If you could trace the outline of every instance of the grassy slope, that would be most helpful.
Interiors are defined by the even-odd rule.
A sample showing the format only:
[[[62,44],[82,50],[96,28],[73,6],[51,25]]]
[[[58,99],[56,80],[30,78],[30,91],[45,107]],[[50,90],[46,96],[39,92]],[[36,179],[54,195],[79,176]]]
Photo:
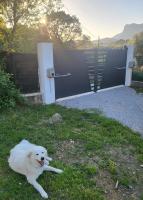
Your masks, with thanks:
[[[39,194],[28,184],[24,177],[13,172],[8,166],[7,159],[11,148],[21,140],[24,138],[27,139],[31,142],[45,146],[48,150],[50,156],[54,158],[54,160],[51,165],[64,169],[64,173],[61,175],[57,175],[49,173],[44,173],[38,180],[49,194],[51,200],[94,200],[111,199],[109,200],[124,199],[128,200],[137,199],[141,199],[143,188],[143,171],[140,166],[143,162],[143,141],[140,136],[134,133],[129,129],[114,121],[97,114],[90,114],[86,112],[63,108],[59,106],[51,105],[53,106],[47,106],[27,107],[9,111],[0,114],[0,200],[40,200],[41,198]],[[54,126],[49,126],[47,123],[47,119],[56,112],[58,112],[64,117],[64,123]],[[118,190],[113,189],[117,180],[119,180],[119,186]]]

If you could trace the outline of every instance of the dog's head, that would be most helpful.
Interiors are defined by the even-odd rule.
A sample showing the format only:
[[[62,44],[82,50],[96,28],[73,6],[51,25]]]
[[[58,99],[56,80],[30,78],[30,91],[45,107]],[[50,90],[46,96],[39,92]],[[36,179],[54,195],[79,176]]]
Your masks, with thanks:
[[[28,153],[28,158],[32,164],[36,167],[42,167],[45,163],[46,162],[51,161],[52,159],[48,157],[47,150],[43,147],[39,146],[33,149],[33,150]]]

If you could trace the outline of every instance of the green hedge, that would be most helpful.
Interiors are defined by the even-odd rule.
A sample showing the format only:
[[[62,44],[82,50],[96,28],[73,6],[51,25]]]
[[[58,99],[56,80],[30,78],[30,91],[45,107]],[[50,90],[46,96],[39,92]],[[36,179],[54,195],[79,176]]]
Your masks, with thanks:
[[[11,80],[11,75],[7,73],[2,69],[0,67],[0,110],[4,109],[9,108],[15,107],[17,103],[22,103],[23,101],[23,99],[20,94],[19,90],[17,90],[14,84]]]
[[[141,72],[133,71],[133,73],[132,80],[136,81],[140,81],[143,82],[143,72]]]

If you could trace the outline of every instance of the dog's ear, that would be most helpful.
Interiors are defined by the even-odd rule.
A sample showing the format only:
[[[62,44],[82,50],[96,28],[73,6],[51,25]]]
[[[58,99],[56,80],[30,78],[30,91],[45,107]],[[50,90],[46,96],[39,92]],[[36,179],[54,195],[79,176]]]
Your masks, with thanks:
[[[32,153],[33,152],[29,152],[27,156],[29,159],[31,157]]]

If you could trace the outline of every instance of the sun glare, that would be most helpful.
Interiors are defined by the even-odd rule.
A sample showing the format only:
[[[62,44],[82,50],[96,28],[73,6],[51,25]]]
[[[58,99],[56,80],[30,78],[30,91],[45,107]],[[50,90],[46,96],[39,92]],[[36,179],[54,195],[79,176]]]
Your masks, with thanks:
[[[40,23],[45,25],[46,23],[46,17],[42,17],[40,21]]]

